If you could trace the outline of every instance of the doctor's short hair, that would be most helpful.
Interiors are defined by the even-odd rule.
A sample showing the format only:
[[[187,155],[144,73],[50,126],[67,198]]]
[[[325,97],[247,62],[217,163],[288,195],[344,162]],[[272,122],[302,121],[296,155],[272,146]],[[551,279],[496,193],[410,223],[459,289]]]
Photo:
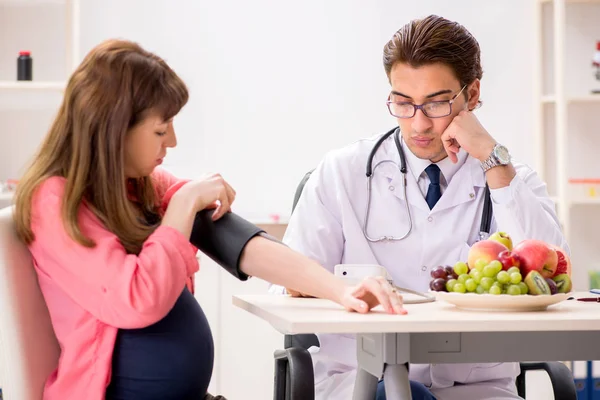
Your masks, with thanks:
[[[471,83],[476,79],[481,79],[483,73],[481,65],[480,48],[479,44],[472,34],[463,26],[456,22],[451,21],[436,15],[431,15],[423,19],[413,20],[399,29],[385,46],[383,60],[386,73],[389,80],[392,68],[397,63],[405,63],[416,68],[425,65],[437,63],[445,64],[453,70],[462,87]]]

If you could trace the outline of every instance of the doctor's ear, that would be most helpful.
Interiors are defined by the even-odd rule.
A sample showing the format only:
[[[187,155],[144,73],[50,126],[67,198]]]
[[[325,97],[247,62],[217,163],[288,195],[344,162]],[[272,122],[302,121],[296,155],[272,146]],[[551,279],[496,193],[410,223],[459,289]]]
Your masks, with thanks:
[[[472,83],[468,85],[467,90],[467,102],[466,107],[469,111],[473,111],[481,106],[480,95],[480,79],[475,79]]]

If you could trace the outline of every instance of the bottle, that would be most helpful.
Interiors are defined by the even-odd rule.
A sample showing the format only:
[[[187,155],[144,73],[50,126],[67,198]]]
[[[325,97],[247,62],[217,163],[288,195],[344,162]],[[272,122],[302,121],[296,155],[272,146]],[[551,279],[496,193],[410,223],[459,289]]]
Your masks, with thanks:
[[[32,81],[32,60],[30,51],[20,51],[19,56],[17,60],[17,81]]]

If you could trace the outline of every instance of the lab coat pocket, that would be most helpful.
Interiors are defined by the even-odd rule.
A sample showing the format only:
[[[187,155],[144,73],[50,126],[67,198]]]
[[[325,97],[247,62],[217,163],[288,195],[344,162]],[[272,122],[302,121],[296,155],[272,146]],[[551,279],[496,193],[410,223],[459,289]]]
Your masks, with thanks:
[[[519,373],[519,367],[518,363],[514,363],[483,363],[471,364],[470,372],[465,381],[460,383],[472,383],[506,378],[510,377],[516,379]]]

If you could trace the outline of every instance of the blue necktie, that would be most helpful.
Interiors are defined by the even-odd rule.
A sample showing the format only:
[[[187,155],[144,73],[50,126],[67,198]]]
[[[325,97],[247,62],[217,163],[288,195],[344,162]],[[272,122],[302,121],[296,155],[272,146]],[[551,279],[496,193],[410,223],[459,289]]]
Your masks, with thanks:
[[[425,170],[430,182],[426,196],[426,201],[430,209],[432,209],[440,198],[441,197],[440,176],[440,171],[439,167],[435,164],[430,164]]]

